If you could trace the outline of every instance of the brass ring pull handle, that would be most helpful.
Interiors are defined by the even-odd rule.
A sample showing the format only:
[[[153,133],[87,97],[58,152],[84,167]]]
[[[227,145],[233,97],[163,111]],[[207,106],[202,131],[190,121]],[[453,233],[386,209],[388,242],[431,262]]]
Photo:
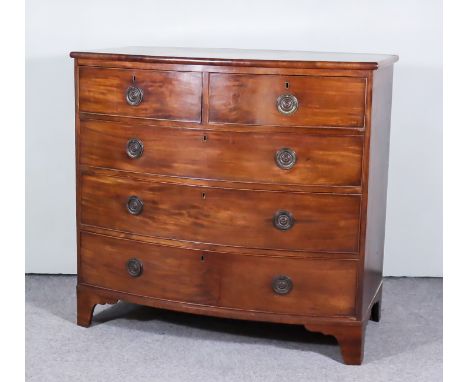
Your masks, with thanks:
[[[277,108],[279,112],[285,115],[290,115],[294,113],[298,108],[299,104],[298,100],[294,95],[290,94],[282,94],[284,95],[280,95],[277,99]]]
[[[134,215],[138,215],[142,212],[144,203],[136,196],[131,196],[128,198],[127,205],[127,209],[130,214]]]
[[[131,139],[127,141],[127,147],[126,151],[129,158],[134,159],[140,158],[142,156],[144,148],[143,142],[141,140],[134,138]]]
[[[293,226],[295,221],[293,216],[291,212],[282,210],[278,210],[275,214],[273,218],[273,225],[279,230],[285,231],[291,229]]]
[[[133,277],[137,277],[141,275],[143,271],[143,265],[140,260],[136,259],[137,258],[132,258],[127,261],[126,266],[128,274]]]
[[[130,86],[127,88],[126,95],[126,99],[128,104],[132,106],[138,106],[143,100],[143,90],[140,88],[136,86]]]
[[[288,170],[290,169],[296,164],[297,158],[295,151],[289,148],[281,148],[281,149],[277,151],[275,157],[276,163],[278,167],[284,170]]]
[[[293,287],[293,284],[292,279],[285,275],[278,275],[273,278],[272,283],[272,288],[275,293],[280,295],[284,295],[289,294]]]

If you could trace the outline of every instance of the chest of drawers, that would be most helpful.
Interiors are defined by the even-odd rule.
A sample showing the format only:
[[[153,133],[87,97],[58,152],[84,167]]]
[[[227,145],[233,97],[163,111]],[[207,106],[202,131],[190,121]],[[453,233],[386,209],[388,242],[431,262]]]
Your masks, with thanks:
[[[393,65],[397,56],[270,51],[208,50],[173,48],[126,48],[121,50],[70,53],[75,60],[77,218],[78,252],[77,323],[89,327],[95,305],[123,301],[198,314],[241,319],[304,325],[309,330],[336,336],[346,364],[361,364],[365,329],[368,319],[379,321],[382,291],[382,272]]]

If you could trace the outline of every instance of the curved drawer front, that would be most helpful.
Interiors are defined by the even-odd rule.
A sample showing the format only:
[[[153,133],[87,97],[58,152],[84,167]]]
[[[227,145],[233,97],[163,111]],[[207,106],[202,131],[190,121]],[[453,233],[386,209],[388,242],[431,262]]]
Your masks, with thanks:
[[[333,136],[220,132],[173,128],[160,128],[148,126],[133,126],[111,122],[86,120],[81,122],[81,163],[86,165],[173,176],[245,182],[285,184],[347,186],[361,186],[362,136]],[[140,155],[136,158],[128,153],[128,146],[133,139],[138,140],[142,146]],[[292,150],[294,157],[294,162],[287,156],[282,162],[276,157],[287,149]]]
[[[366,100],[366,79],[353,77],[300,76],[262,75],[225,74],[210,74],[209,121],[215,123],[230,123],[254,125],[309,126],[364,127],[364,116]]]
[[[307,259],[267,257],[263,258],[248,256],[231,256],[221,281],[221,288],[222,292],[219,301],[219,305],[240,309],[282,313],[313,315],[354,315],[355,292],[357,277],[358,262],[350,260],[329,260]]]
[[[80,261],[80,282],[139,295],[156,297],[164,299],[198,303],[213,304],[218,298],[217,290],[219,281],[213,269],[205,267],[199,256],[191,255],[186,251],[181,249],[158,246],[139,242],[112,238],[81,232],[80,237],[81,254]],[[141,273],[137,276],[130,274],[128,267],[129,260],[137,260],[141,265]]]
[[[255,248],[357,253],[358,249],[360,207],[361,195],[340,195],[239,190],[175,185],[139,180],[123,177],[97,176],[84,174],[82,178],[82,191],[81,222],[85,224],[145,235],[214,244]]]
[[[262,257],[243,255],[212,253],[160,246],[85,233],[81,233],[80,282],[129,293],[168,300],[201,304],[225,308],[288,314],[309,315],[354,315],[356,275],[358,262],[350,260],[328,260]],[[136,277],[128,268],[129,259],[141,265],[141,271]],[[288,280],[288,284],[278,283],[277,279]]]
[[[159,71],[149,70],[132,70],[86,67],[79,67],[79,111],[106,114],[181,121],[200,122],[201,118],[202,73],[194,72]]]

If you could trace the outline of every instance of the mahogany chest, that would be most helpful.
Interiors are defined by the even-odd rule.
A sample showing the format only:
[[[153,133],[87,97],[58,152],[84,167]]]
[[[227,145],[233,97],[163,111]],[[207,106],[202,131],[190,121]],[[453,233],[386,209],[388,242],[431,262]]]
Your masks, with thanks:
[[[378,321],[380,316],[393,63],[399,58],[391,55],[337,54],[306,52],[190,49],[178,48],[125,48],[121,50],[70,53],[75,60],[77,218],[78,250],[77,323],[89,327],[95,305],[122,301],[199,314],[240,319],[304,325],[306,329],[336,336],[346,364],[361,364],[366,323],[370,319]]]

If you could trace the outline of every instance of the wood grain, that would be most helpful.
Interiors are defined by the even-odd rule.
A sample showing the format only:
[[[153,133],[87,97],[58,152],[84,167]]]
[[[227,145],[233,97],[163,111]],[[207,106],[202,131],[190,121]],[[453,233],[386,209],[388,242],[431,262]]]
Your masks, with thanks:
[[[167,300],[188,302],[244,310],[282,313],[287,314],[328,315],[354,315],[354,308],[357,261],[345,261],[290,259],[198,252],[134,242],[85,233],[81,233],[81,264],[83,283],[120,291]],[[279,274],[287,275],[293,282],[293,288],[288,295],[277,295],[272,288],[272,279]],[[136,257],[143,265],[143,273],[138,277],[133,277],[128,274],[125,262]]]
[[[70,56],[81,60],[88,59],[154,63],[177,63],[185,65],[191,64],[248,66],[259,67],[285,67],[289,68],[302,67],[337,69],[343,68],[350,69],[374,69],[392,64],[398,60],[398,56],[394,55],[380,54],[338,53],[302,51],[262,50],[234,49],[224,49],[169,47],[124,47],[90,52],[71,52]]]
[[[201,105],[202,83],[201,74],[196,72],[154,71],[113,69],[89,67],[80,67],[79,97],[80,110],[86,112],[160,119],[165,120],[174,120],[200,122],[201,116]],[[130,106],[126,100],[126,92],[128,87],[135,85],[143,90],[143,101],[137,106]]]
[[[367,190],[368,196],[366,217],[363,221],[365,225],[365,237],[364,260],[362,264],[362,317],[368,316],[374,302],[374,297],[381,286],[382,281],[384,250],[387,192],[390,136],[392,93],[393,66],[374,72],[373,77],[374,87],[372,97],[372,122],[367,145],[369,153],[366,171],[368,180]]]
[[[81,179],[82,189],[82,223],[95,226],[140,234],[191,241],[244,247],[333,252],[349,252],[354,253],[358,252],[360,195],[341,195],[256,191],[185,186],[143,181],[132,181],[127,178],[113,177],[99,177],[84,174]],[[288,231],[281,231],[273,226],[273,216],[279,210],[287,210],[294,215],[295,225]],[[126,209],[127,200],[133,194],[142,200],[144,204],[143,212],[139,215],[130,215]]]
[[[161,175],[254,183],[262,183],[337,186],[361,186],[361,176],[363,141],[363,136],[325,136],[290,134],[272,134],[225,132],[176,128],[159,128],[151,126],[136,126],[129,123],[124,123],[88,120],[81,123],[82,134],[81,147],[81,163],[85,165],[109,168],[135,172],[152,173]],[[298,155],[296,164],[291,170],[282,170],[275,162],[275,153],[282,148],[291,148]],[[132,138],[138,138],[144,145],[143,155],[137,159],[130,159],[126,152],[127,141]]]
[[[336,336],[346,364],[362,363],[367,320],[380,320],[382,300],[382,276],[392,77],[396,56],[221,50],[196,50],[188,57],[186,49],[158,48],[134,48],[116,51],[75,52],[75,99],[78,257],[77,323],[89,327],[95,305],[120,300],[157,307],[213,316],[305,325],[306,329]],[[293,149],[298,161],[291,170],[282,170],[275,164],[275,152],[281,148]],[[283,116],[275,103],[280,94],[292,94],[300,101],[296,113]],[[292,228],[283,232],[273,226],[273,216],[279,209],[291,212],[296,222]],[[274,276],[288,276],[294,285],[289,293],[281,296],[271,289]],[[126,153],[127,141],[134,137],[144,142],[143,156],[131,160]],[[124,96],[130,84],[143,89],[143,103],[130,107]],[[130,195],[136,195],[145,203],[141,215],[131,215],[125,206]],[[137,258],[143,265],[143,274],[132,278],[125,267],[129,258]]]
[[[335,126],[364,127],[364,121],[366,78],[311,76],[243,75],[237,74],[223,74],[211,73],[210,78],[210,101],[209,122],[214,123],[238,123],[250,125],[309,126]],[[277,109],[276,99],[283,94],[293,94],[298,100],[299,106],[295,114],[283,115]]]

